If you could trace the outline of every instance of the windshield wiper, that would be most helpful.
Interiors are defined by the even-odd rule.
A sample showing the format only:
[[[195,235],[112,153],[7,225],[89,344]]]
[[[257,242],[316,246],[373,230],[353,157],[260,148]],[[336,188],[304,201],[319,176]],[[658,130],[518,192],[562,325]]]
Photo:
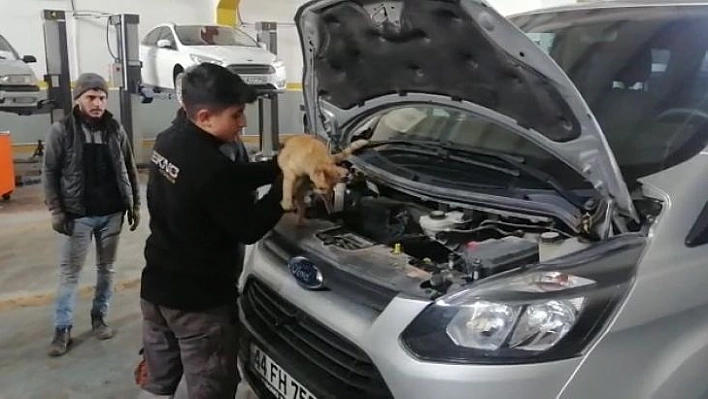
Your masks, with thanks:
[[[423,155],[434,156],[484,168],[497,171],[504,174],[515,177],[519,177],[521,172],[490,163],[458,156],[449,153],[460,149],[443,145],[422,141],[391,140],[373,141],[368,143],[364,148],[371,148],[383,145],[390,145],[408,147],[405,152],[419,154]],[[480,152],[479,155],[487,155],[487,152]]]
[[[584,201],[573,192],[564,188],[562,184],[552,176],[536,167],[526,164],[524,157],[487,149],[483,149],[464,147],[447,143],[441,143],[411,140],[383,140],[370,142],[363,148],[372,148],[384,145],[390,145],[408,147],[407,152],[439,157],[496,171],[514,177],[519,177],[524,174],[554,189],[559,195],[578,208],[583,208]],[[459,156],[459,154],[480,156],[502,161],[512,168],[507,168],[491,163]]]

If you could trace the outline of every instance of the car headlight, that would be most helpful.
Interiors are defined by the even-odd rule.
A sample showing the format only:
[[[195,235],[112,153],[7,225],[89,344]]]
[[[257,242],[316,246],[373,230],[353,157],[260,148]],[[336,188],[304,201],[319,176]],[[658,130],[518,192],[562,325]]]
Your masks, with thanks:
[[[580,355],[603,327],[606,321],[628,291],[644,242],[643,238],[634,236],[615,239],[564,259],[562,264],[538,265],[532,268],[513,271],[493,277],[441,298],[426,308],[401,334],[401,342],[413,355],[423,360],[454,363],[489,364],[529,363],[565,359]]]
[[[211,63],[224,66],[222,65],[225,63],[221,60],[213,58],[203,56],[199,55],[191,54],[190,57],[194,62],[198,64],[205,63]]]
[[[30,85],[34,84],[34,76],[27,74],[13,74],[11,75],[4,75],[0,77],[0,83],[8,85]]]
[[[284,61],[280,59],[276,59],[272,64],[272,66],[274,69],[278,69],[286,67]]]

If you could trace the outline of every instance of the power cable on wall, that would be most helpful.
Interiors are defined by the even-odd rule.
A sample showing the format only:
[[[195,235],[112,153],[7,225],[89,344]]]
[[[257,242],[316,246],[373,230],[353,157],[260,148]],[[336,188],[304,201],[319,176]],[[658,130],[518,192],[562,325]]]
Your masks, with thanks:
[[[237,16],[237,20],[238,20],[240,25],[245,26],[255,26],[255,23],[249,22],[244,21],[241,14],[240,7],[237,7],[236,12]],[[272,21],[274,22],[279,26],[295,26],[295,23],[291,21],[281,21],[283,22],[276,21]]]
[[[75,19],[75,23],[81,18],[106,19],[105,30],[105,36],[106,44],[108,51],[110,55],[114,61],[118,58],[115,53],[112,47],[110,39],[110,17],[115,14],[100,11],[92,10],[77,10],[75,0],[70,0],[71,10],[71,16]],[[78,53],[78,43],[76,43],[75,47],[75,52]]]
[[[113,51],[110,40],[110,17],[106,19],[106,30],[105,28],[106,36],[105,34],[107,48],[110,54],[114,61],[114,62],[118,60],[118,58]]]

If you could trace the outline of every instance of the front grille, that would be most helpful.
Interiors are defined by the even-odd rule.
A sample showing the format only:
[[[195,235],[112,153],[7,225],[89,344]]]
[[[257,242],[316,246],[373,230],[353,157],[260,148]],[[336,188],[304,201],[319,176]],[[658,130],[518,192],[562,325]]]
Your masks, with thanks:
[[[263,247],[271,255],[277,257],[283,268],[287,264],[288,260],[294,256],[303,255],[315,262],[323,275],[328,289],[353,302],[381,312],[385,309],[388,305],[399,293],[398,289],[405,287],[406,282],[392,276],[379,276],[382,282],[389,281],[394,282],[394,287],[374,283],[356,273],[335,267],[316,253],[310,252],[303,252],[297,243],[283,235],[277,227],[273,232],[262,240]],[[390,273],[394,273],[392,268]]]
[[[251,277],[246,285],[241,298],[241,308],[250,326],[274,353],[276,362],[282,361],[287,364],[298,364],[292,370],[288,370],[295,378],[312,389],[314,394],[322,397],[347,398],[393,398],[372,360],[355,345],[305,314],[257,279]]]
[[[33,85],[14,85],[0,84],[0,89],[1,91],[12,92],[39,92],[40,90],[39,86]]]
[[[275,69],[271,65],[249,64],[232,64],[228,65],[227,69],[232,72],[241,75],[241,74],[252,75],[266,75],[270,74],[275,73]]]

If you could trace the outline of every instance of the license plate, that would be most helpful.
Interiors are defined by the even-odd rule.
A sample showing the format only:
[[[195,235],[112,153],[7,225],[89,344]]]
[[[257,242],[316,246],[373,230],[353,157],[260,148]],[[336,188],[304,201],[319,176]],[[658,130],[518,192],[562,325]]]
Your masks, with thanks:
[[[30,97],[15,97],[17,98],[13,98],[13,102],[19,104],[32,104],[36,102],[37,101],[36,98]]]
[[[251,344],[251,368],[256,372],[263,382],[267,389],[279,399],[318,399],[300,383],[293,378],[258,347]]]
[[[247,84],[252,85],[265,84],[268,82],[268,78],[265,76],[242,76],[243,81]]]

